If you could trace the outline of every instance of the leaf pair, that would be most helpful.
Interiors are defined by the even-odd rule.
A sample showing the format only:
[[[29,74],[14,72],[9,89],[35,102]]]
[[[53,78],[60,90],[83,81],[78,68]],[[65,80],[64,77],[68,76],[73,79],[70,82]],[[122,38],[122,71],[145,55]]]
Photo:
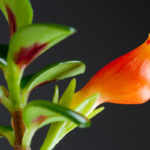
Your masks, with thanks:
[[[19,105],[21,103],[20,99],[20,84],[22,75],[25,68],[37,57],[49,48],[56,44],[57,43],[75,32],[75,29],[68,27],[59,25],[51,24],[31,24],[33,25],[28,25],[23,27],[16,32],[11,39],[9,46],[8,57],[7,55],[8,73],[8,79],[7,77],[8,85],[10,90],[10,94],[12,98],[15,105]]]

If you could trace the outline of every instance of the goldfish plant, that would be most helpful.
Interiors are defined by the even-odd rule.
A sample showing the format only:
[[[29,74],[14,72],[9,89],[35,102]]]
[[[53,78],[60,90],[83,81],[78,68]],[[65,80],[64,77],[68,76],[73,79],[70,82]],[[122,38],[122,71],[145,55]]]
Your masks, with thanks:
[[[33,15],[33,10],[29,0],[0,0],[0,8],[4,15],[9,25],[10,33],[10,40],[9,44],[0,44],[0,67],[8,85],[8,90],[5,86],[0,86],[0,102],[10,113],[12,117],[11,120],[11,126],[0,125],[0,136],[6,138],[15,150],[31,150],[31,141],[36,131],[47,124],[51,124],[48,132],[42,146],[41,146],[40,150],[52,150],[61,139],[69,132],[77,127],[83,128],[91,126],[90,119],[102,111],[104,107],[97,108],[99,105],[106,102],[124,104],[141,104],[147,101],[150,97],[150,78],[149,74],[150,70],[150,59],[149,55],[150,45],[150,36],[141,46],[111,62],[96,73],[93,77],[82,89],[75,93],[76,84],[76,80],[74,77],[60,98],[59,93],[59,89],[57,85],[55,86],[55,90],[52,101],[48,100],[33,100],[28,103],[28,98],[32,90],[40,86],[50,82],[54,82],[60,80],[84,73],[85,69],[85,64],[78,60],[70,60],[53,63],[45,67],[34,74],[23,77],[23,74],[27,66],[35,59],[44,52],[67,37],[75,33],[77,31],[72,27],[50,23],[32,23]]]

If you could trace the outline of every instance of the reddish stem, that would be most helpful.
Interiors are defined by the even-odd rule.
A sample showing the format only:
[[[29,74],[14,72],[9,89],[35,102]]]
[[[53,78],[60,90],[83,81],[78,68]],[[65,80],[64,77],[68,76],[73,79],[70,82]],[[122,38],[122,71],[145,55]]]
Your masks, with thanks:
[[[13,127],[15,132],[15,136],[14,149],[17,150],[32,150],[29,148],[23,148],[22,146],[22,142],[23,136],[25,132],[26,128],[24,122],[23,123],[22,111],[16,111],[12,113],[13,121]]]

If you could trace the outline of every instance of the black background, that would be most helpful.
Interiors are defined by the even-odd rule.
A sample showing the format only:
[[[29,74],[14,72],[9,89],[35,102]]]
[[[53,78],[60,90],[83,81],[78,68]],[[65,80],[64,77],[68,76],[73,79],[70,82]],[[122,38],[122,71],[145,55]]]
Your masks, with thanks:
[[[128,1],[112,0],[99,1],[95,0],[50,0],[31,0],[34,11],[34,17],[33,22],[50,22],[67,25],[75,27],[78,31],[77,33],[56,45],[36,59],[25,71],[25,75],[31,74],[36,72],[45,66],[58,61],[67,60],[82,60],[87,66],[85,74],[77,76],[77,91],[83,87],[97,71],[114,59],[130,51],[143,43],[147,38],[150,31],[150,9],[148,1],[138,1],[132,0]],[[105,106],[105,110],[94,118],[92,120],[92,125],[90,128],[82,129],[76,129],[69,133],[55,148],[55,150],[150,150],[150,102],[146,103],[141,105],[127,105],[105,104],[101,106]],[[58,84],[60,89],[60,93],[62,93],[70,82],[71,78],[45,85],[33,91],[30,96],[29,100],[40,99],[51,100],[53,95],[55,85]],[[0,43],[9,43],[9,30],[8,25],[2,13],[0,15]],[[31,145],[32,150],[38,150],[41,146],[49,126],[47,126],[37,131]],[[0,104],[0,124],[6,125],[10,125],[10,115],[6,109]],[[5,150],[10,150],[12,149],[6,139],[2,138],[0,142],[0,149]],[[7,86],[1,71],[0,78],[0,84]]]

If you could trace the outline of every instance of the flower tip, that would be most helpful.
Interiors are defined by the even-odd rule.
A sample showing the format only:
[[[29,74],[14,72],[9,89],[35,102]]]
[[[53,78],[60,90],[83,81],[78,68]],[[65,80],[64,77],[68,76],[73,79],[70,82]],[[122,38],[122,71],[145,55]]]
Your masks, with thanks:
[[[149,32],[148,37],[146,41],[146,44],[150,44],[150,34]]]

